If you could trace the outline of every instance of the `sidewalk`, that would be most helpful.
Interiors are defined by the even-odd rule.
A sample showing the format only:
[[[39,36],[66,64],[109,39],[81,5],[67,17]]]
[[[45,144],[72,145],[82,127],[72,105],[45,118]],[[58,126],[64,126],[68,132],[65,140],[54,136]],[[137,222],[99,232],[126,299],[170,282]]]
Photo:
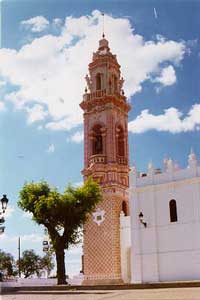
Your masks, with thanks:
[[[47,286],[43,285],[33,286],[19,286],[15,283],[11,284],[10,281],[8,285],[8,283],[4,282],[0,284],[0,290],[2,294],[12,294],[21,293],[25,294],[25,293],[29,294],[39,292],[43,293],[47,292],[49,293],[69,291],[92,291],[125,290],[132,290],[159,289],[182,288],[191,288],[200,287],[200,281],[188,281],[186,282],[164,282],[156,283],[134,284],[112,285],[85,286],[79,285],[55,285]],[[200,300],[200,295],[199,298]]]
[[[83,291],[71,289],[72,290],[48,291],[36,291],[18,292],[14,294],[8,293],[3,295],[2,299],[5,300],[42,300],[90,300],[200,300],[200,287],[191,288],[193,287],[189,287],[187,288],[170,288],[138,289],[116,290],[87,290]]]

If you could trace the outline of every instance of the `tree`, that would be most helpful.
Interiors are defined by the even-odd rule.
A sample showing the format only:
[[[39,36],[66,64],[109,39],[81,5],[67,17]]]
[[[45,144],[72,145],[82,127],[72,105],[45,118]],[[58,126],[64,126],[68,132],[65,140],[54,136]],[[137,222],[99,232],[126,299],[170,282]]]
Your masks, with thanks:
[[[54,265],[52,261],[52,255],[51,253],[47,253],[46,255],[42,257],[36,254],[34,250],[30,249],[32,250],[27,250],[23,251],[22,256],[19,263],[19,259],[17,262],[18,268],[20,262],[20,268],[25,277],[26,278],[27,278],[32,275],[35,274],[38,276],[39,276],[41,270],[46,270],[48,274],[49,274],[54,267]]]
[[[47,182],[31,183],[26,183],[20,192],[20,198],[18,205],[25,211],[31,212],[36,223],[44,225],[48,232],[56,255],[57,273],[58,284],[65,284],[66,280],[65,269],[64,250],[69,248],[69,246],[80,242],[80,229],[87,220],[88,216],[94,209],[96,205],[102,198],[102,196],[99,185],[91,179],[88,179],[82,187],[75,188],[69,185],[66,189],[63,194],[59,193],[57,189],[51,189]]]
[[[0,270],[4,272],[7,276],[10,276],[15,275],[15,264],[14,257],[9,253],[3,252],[5,251],[0,250]]]
[[[34,250],[25,250],[24,252],[23,250],[22,256],[20,260],[20,268],[25,277],[26,278],[27,278],[32,275],[36,273],[38,277],[41,267],[40,268],[40,263],[41,259],[40,256],[35,253]],[[17,265],[19,266],[19,261],[17,261]]]
[[[40,262],[40,266],[41,270],[46,270],[49,277],[51,271],[53,270],[54,266],[54,264],[52,260],[52,254],[48,252],[45,256],[41,258]]]

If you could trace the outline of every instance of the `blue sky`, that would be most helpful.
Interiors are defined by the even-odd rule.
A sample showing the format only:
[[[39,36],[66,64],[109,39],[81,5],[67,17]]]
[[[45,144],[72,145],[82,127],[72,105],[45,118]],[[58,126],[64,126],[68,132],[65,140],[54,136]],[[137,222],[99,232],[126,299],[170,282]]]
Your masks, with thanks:
[[[57,186],[61,192],[68,182],[76,184],[82,180],[81,173],[83,166],[82,117],[79,105],[84,89],[87,66],[97,48],[102,31],[102,21],[101,12],[105,12],[105,30],[112,52],[117,55],[125,82],[124,88],[132,107],[129,117],[129,144],[131,165],[135,162],[139,170],[144,171],[151,159],[156,167],[162,167],[163,158],[171,157],[183,167],[187,167],[187,157],[192,146],[196,153],[200,158],[200,83],[200,54],[199,33],[200,21],[199,17],[200,1],[85,1],[56,1],[28,0],[26,1],[1,1],[1,22],[0,77],[0,130],[1,134],[0,145],[0,190],[2,194],[7,193],[9,200],[9,215],[6,222],[6,234],[0,237],[0,248],[17,255],[17,237],[22,236],[22,250],[32,248],[41,253],[42,230],[18,209],[16,204],[19,192],[25,181],[47,180],[51,185]],[[67,269],[70,274],[77,273],[80,268],[80,249],[69,252]]]

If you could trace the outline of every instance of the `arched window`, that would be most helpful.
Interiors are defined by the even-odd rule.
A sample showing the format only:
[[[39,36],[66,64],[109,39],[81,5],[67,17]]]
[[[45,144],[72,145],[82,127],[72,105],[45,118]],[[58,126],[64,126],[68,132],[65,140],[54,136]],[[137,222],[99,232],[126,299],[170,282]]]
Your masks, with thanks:
[[[128,214],[127,209],[127,205],[126,201],[123,201],[122,204],[122,211],[123,211],[125,216],[129,215]]]
[[[173,222],[177,222],[178,218],[177,220],[177,207],[176,202],[173,198],[172,201],[171,199],[169,203],[170,217],[170,221]]]
[[[117,132],[116,131],[117,139],[117,153],[118,155],[123,157],[124,155],[125,157],[125,148],[124,133],[123,128],[120,126],[118,126],[116,130]]]
[[[99,73],[97,73],[96,78],[96,90],[101,90],[102,88],[101,78],[101,74]]]
[[[92,154],[94,155],[98,154],[102,154],[103,152],[103,145],[102,134],[102,130],[101,132],[102,126],[100,125],[96,125],[93,129],[93,141]]]

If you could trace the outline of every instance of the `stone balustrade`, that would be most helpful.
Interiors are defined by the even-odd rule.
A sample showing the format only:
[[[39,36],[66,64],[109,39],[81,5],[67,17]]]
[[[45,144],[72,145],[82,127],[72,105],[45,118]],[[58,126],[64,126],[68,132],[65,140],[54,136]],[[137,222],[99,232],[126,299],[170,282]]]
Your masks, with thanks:
[[[106,162],[106,156],[102,154],[95,154],[97,155],[92,155],[89,161],[90,166],[92,164],[100,163],[98,164],[105,164]]]
[[[107,95],[108,96],[117,96],[117,98],[119,98],[124,101],[125,101],[125,97],[122,95],[121,95],[117,92],[110,91],[105,89],[101,90],[97,90],[93,92],[89,93],[85,93],[83,97],[84,101],[90,101],[97,98],[101,98]]]
[[[127,158],[123,156],[118,156],[117,158],[117,162],[120,164],[125,165],[127,164]]]

